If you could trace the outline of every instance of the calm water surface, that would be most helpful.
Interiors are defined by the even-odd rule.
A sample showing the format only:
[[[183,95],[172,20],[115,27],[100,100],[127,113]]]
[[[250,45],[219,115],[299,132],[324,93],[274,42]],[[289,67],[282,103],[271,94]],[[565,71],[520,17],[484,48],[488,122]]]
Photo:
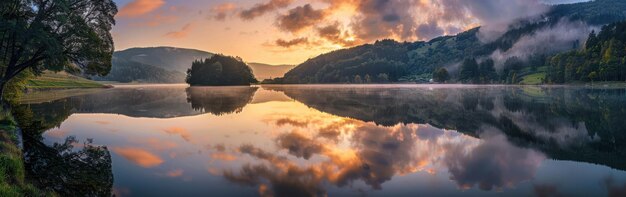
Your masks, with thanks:
[[[390,86],[285,86],[189,88],[182,86],[124,86],[48,102],[24,104],[17,109],[25,135],[25,147],[28,176],[54,188],[68,191],[87,189],[57,184],[50,177],[75,173],[80,182],[93,183],[93,190],[112,190],[116,196],[626,196],[626,89],[593,89],[566,87],[448,86]],[[81,170],[106,169],[107,165],[112,171],[101,170],[101,176],[80,177]],[[62,160],[68,157],[77,157],[92,164],[87,166]],[[106,149],[93,148],[106,145]]]

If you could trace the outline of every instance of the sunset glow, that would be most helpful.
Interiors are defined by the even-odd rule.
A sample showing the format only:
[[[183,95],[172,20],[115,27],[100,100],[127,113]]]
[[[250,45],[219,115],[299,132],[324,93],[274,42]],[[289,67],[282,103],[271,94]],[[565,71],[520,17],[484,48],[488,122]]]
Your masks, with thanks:
[[[382,39],[393,39],[401,41],[428,40],[441,35],[453,35],[478,26],[485,26],[496,29],[517,18],[530,16],[545,11],[545,3],[557,3],[562,1],[519,0],[511,1],[473,1],[416,0],[400,1],[360,0],[220,0],[213,1],[195,0],[116,0],[120,10],[116,17],[117,23],[113,31],[117,51],[134,47],[169,46],[197,49],[241,57],[248,62],[260,62],[272,64],[297,64],[321,54],[339,49],[372,42]]]

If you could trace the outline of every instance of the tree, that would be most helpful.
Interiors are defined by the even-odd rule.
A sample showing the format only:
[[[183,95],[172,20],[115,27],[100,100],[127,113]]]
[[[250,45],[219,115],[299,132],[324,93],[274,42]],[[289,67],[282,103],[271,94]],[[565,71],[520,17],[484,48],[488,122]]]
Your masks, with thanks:
[[[463,81],[468,82],[475,83],[477,82],[479,77],[478,75],[478,71],[479,67],[478,64],[475,59],[471,58],[472,59],[466,59],[462,65],[459,78]]]
[[[495,69],[495,63],[492,59],[488,59],[479,64],[479,82],[482,83],[490,83],[498,78],[498,75]]]
[[[371,76],[368,74],[366,74],[364,78],[365,82],[365,83],[370,84],[368,83],[372,83]]]
[[[380,83],[387,83],[389,80],[389,78],[387,74],[385,73],[381,73],[377,75],[377,81]]]
[[[433,80],[436,82],[442,83],[445,82],[449,79],[449,74],[447,70],[448,69],[443,68],[439,68],[433,75]]]
[[[213,55],[213,57],[193,62],[191,67],[187,72],[186,82],[193,86],[211,86],[234,85],[248,85],[258,82],[254,76],[251,69],[241,58],[221,55]]]
[[[114,50],[113,40],[110,33],[111,28],[115,23],[114,17],[117,12],[117,8],[113,0],[1,0],[0,5],[0,100],[2,96],[3,90],[7,82],[23,71],[29,69],[35,74],[40,74],[45,70],[59,71],[68,68],[80,68],[86,75],[105,75],[110,71],[112,54]]]
[[[357,84],[359,84],[363,83],[363,81],[360,75],[355,75],[353,82]]]

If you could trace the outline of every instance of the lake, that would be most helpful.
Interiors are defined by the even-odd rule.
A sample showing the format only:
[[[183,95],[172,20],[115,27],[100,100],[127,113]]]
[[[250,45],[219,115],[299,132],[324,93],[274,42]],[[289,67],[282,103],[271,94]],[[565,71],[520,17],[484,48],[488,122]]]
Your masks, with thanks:
[[[424,85],[334,85],[230,87],[124,86],[45,101],[34,101],[20,106],[14,110],[24,134],[24,148],[27,177],[67,195],[90,191],[111,191],[118,196],[626,196],[626,89],[571,87]]]

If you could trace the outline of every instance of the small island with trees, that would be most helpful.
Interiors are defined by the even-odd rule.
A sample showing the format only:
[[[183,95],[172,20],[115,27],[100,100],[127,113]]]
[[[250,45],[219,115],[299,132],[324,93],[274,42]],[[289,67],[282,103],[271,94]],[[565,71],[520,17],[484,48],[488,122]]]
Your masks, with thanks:
[[[249,85],[258,82],[253,73],[251,68],[240,58],[236,57],[221,55],[213,55],[213,56],[204,60],[200,60],[193,62],[191,67],[187,72],[186,82],[192,86],[234,86]]]

